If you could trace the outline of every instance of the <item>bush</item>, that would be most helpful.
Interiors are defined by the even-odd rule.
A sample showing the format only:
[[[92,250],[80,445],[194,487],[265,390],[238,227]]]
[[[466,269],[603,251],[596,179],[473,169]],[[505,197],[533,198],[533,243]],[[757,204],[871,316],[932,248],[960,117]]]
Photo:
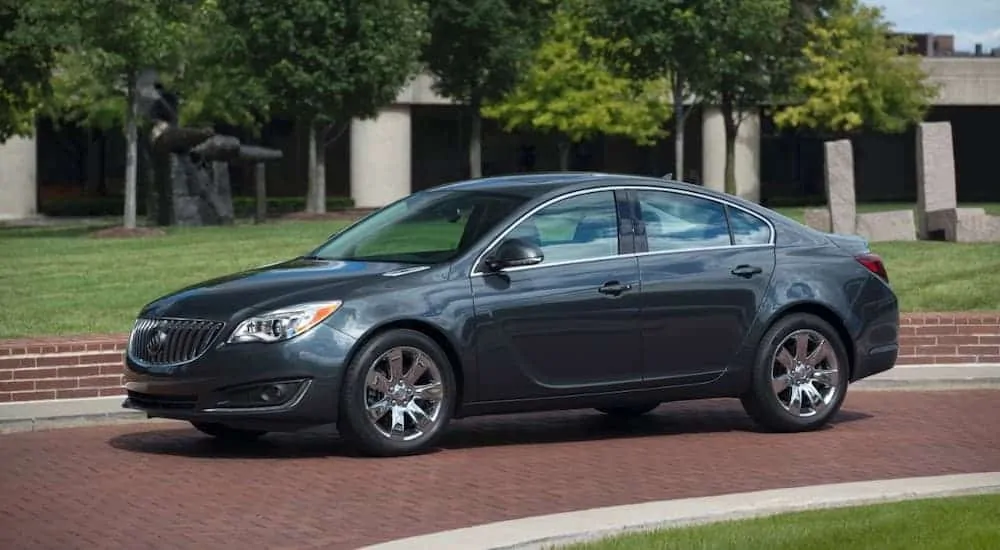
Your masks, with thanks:
[[[45,200],[39,206],[39,213],[54,217],[105,217],[122,216],[124,209],[124,197],[67,197]],[[305,210],[305,197],[268,197],[267,202],[267,216],[277,216]],[[233,197],[234,216],[238,218],[253,218],[256,208],[256,200],[252,197]],[[327,211],[336,211],[350,209],[355,205],[351,197],[327,197]],[[140,200],[137,205],[137,212],[140,216],[145,215],[145,201]]]

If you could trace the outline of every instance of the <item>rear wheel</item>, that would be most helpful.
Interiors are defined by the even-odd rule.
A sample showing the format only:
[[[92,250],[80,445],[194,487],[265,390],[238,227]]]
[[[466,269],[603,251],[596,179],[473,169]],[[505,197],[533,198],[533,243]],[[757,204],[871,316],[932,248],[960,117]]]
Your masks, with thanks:
[[[650,412],[660,405],[658,403],[652,403],[652,404],[628,406],[606,407],[597,408],[598,411],[613,417],[621,417],[623,418],[638,417]]]
[[[440,438],[451,418],[457,394],[455,376],[447,356],[432,339],[420,332],[409,330],[393,330],[378,335],[365,345],[348,367],[342,391],[338,428],[342,436],[364,453],[375,456],[399,456],[420,452],[430,447]]]
[[[845,347],[838,334],[829,323],[811,314],[793,314],[779,320],[763,337],[758,352],[750,389],[741,399],[746,412],[759,425],[769,430],[781,432],[794,432],[812,430],[822,427],[839,411],[845,397],[848,385],[849,363]]]
[[[219,439],[229,441],[253,441],[266,434],[266,431],[242,429],[240,428],[235,428],[218,423],[191,421],[192,426],[201,432]]]

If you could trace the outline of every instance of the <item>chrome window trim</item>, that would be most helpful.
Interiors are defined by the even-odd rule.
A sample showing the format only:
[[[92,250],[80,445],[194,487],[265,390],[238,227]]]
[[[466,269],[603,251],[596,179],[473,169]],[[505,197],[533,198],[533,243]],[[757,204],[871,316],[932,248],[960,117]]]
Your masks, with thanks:
[[[515,220],[486,246],[471,265],[468,277],[484,276],[491,273],[477,270],[484,257],[522,222],[542,209],[563,200],[595,192],[636,190],[643,191],[654,191],[679,194],[716,202],[742,211],[765,223],[769,230],[768,243],[744,245],[731,245],[706,247],[695,247],[673,250],[638,252],[565,261],[504,269],[503,272],[516,272],[555,266],[568,265],[627,257],[636,257],[727,249],[746,249],[775,247],[776,231],[774,224],[765,217],[725,199],[685,190],[659,187],[650,185],[625,184],[623,185],[613,185],[575,191],[549,199],[533,208]]]

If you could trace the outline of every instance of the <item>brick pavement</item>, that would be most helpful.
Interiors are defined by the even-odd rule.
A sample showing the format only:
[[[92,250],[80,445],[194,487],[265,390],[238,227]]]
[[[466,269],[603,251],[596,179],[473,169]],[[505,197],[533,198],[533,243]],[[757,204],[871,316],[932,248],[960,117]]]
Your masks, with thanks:
[[[1000,470],[1000,391],[953,392],[850,393],[836,424],[824,431],[784,436],[754,432],[736,401],[717,401],[666,404],[647,417],[629,422],[613,421],[589,411],[468,419],[454,424],[440,452],[399,459],[368,459],[351,456],[332,434],[271,435],[253,447],[226,447],[178,423],[159,423],[0,435],[0,549],[46,549],[243,548],[338,549],[486,522],[625,503],[834,482]]]

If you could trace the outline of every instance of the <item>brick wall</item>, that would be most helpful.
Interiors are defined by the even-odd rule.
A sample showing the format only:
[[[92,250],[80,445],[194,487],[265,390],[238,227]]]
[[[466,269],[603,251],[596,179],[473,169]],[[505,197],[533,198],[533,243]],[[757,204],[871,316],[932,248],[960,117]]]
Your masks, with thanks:
[[[27,340],[12,340],[0,342],[0,402],[96,397],[124,394],[121,384],[125,336],[108,336],[106,337],[58,338]]]
[[[119,395],[123,393],[121,386],[122,356],[125,348],[125,335],[0,341],[0,402],[60,399]],[[899,365],[916,364],[1000,363],[1000,313],[941,313],[906,314],[901,317]]]
[[[900,354],[897,365],[913,364],[999,363],[1000,363],[1000,314],[993,312],[988,313],[942,313],[908,314],[902,316],[900,330]]]

